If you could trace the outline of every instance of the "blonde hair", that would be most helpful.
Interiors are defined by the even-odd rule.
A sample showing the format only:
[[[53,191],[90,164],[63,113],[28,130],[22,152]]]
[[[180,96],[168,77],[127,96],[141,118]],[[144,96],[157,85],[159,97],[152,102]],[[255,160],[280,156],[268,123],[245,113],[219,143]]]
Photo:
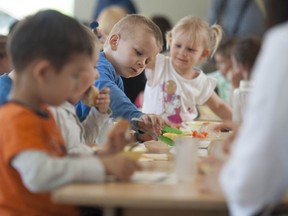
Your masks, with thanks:
[[[99,28],[103,30],[105,34],[107,34],[108,35],[115,24],[121,19],[127,15],[127,11],[122,7],[118,6],[110,6],[101,11],[101,12],[98,17],[97,20],[99,24]]]
[[[204,48],[209,50],[210,57],[212,57],[217,49],[218,46],[222,38],[223,32],[222,28],[220,25],[216,24],[209,26],[209,24],[201,18],[193,16],[186,16],[178,21],[171,31],[167,32],[166,36],[167,44],[167,48],[169,48],[172,38],[176,38],[178,36],[182,34],[188,34],[189,37],[193,40],[193,44],[197,44],[202,43],[204,46]]]
[[[160,51],[161,51],[163,44],[162,34],[160,28],[149,18],[148,17],[136,14],[130,14],[132,15],[127,15],[114,25],[104,45],[104,48],[107,47],[109,39],[112,34],[119,34],[122,40],[123,39],[124,40],[129,39],[134,37],[136,32],[140,28],[145,30],[152,34],[155,38],[158,47]]]

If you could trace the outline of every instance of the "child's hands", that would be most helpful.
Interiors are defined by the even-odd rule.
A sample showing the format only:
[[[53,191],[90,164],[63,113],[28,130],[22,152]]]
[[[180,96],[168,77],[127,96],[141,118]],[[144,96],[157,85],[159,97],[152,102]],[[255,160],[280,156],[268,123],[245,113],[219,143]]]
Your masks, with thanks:
[[[110,89],[106,87],[107,88],[102,89],[99,93],[95,100],[94,106],[100,111],[98,112],[105,113],[109,110],[110,100],[110,94],[109,96]]]
[[[101,157],[100,159],[102,162],[105,168],[107,176],[108,175],[112,175],[116,177],[118,179],[122,181],[126,181],[129,180],[129,179],[135,171],[141,170],[141,168],[139,164],[137,162],[123,156],[118,155],[114,155],[114,156],[105,157]]]

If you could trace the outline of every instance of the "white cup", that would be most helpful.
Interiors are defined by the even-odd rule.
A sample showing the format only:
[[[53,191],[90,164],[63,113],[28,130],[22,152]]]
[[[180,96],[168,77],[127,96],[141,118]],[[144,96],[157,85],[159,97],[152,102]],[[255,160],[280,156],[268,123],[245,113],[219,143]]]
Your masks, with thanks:
[[[175,173],[177,177],[178,180],[182,182],[190,182],[194,180],[196,173],[196,168],[197,156],[199,139],[198,138],[188,137],[178,137],[174,139],[176,152],[175,159]]]

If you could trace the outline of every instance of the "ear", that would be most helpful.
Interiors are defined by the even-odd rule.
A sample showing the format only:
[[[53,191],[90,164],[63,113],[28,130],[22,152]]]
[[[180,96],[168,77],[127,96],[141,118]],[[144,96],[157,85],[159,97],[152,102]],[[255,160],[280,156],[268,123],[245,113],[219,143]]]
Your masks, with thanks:
[[[49,61],[45,60],[40,60],[34,63],[32,70],[33,76],[36,82],[40,83],[41,84],[45,84],[51,75],[55,73],[55,71],[51,65]]]
[[[112,51],[113,49],[113,51],[117,50],[118,44],[119,44],[120,36],[119,34],[112,34],[109,39],[109,44]]]

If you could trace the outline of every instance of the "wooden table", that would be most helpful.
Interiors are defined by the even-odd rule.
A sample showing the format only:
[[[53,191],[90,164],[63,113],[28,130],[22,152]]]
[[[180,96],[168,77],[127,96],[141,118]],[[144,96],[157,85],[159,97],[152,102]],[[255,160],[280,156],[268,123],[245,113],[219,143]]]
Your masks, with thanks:
[[[168,216],[182,215],[184,216],[188,215],[207,216],[211,215],[216,216],[221,215],[229,215],[224,195],[206,194],[198,192],[195,183],[182,183],[176,182],[172,184],[157,182],[146,184],[142,183],[122,182],[106,182],[104,183],[92,184],[85,183],[71,184],[58,188],[52,193],[54,201],[60,203],[71,204],[81,206],[95,206],[103,208],[105,216],[119,215],[120,216],[159,216],[163,215]],[[173,161],[155,161],[142,163],[146,168],[149,167],[153,170],[158,171],[172,172],[174,164]],[[288,195],[279,208],[283,209],[288,209]]]
[[[106,182],[108,183],[92,184],[70,184],[57,189],[53,193],[53,198],[56,202],[76,205],[91,206],[99,206],[104,208],[105,215],[135,215],[139,216],[144,215],[154,216],[159,215],[190,215],[194,214],[199,215],[228,215],[227,208],[224,197],[220,195],[205,194],[197,192],[196,187],[194,183],[175,183],[171,184],[161,183],[153,183],[145,184],[126,182]],[[173,169],[173,163],[165,161],[155,161],[152,162],[154,169],[163,171],[169,169]],[[150,162],[145,162],[147,166]]]

